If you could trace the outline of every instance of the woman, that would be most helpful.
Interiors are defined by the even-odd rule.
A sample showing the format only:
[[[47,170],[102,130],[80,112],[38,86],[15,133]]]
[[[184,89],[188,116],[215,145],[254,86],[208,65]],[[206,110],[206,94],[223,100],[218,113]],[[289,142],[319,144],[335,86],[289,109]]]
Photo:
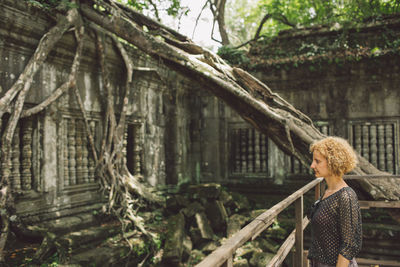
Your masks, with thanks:
[[[355,152],[345,139],[334,137],[328,137],[314,143],[310,146],[310,150],[313,154],[313,161],[311,165],[316,177],[323,177],[327,183],[327,188],[324,194],[313,206],[309,216],[311,221],[312,241],[308,256],[311,262],[311,267],[339,267],[358,266],[354,258],[361,249],[362,234],[361,223],[361,215],[356,193],[346,183],[343,179],[343,175],[353,169],[357,163],[357,158]]]

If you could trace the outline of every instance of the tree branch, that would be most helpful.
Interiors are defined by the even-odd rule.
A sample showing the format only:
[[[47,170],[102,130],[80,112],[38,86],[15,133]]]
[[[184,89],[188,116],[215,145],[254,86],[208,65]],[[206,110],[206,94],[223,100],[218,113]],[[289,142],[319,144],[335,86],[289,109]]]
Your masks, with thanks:
[[[96,163],[98,160],[98,158],[94,143],[94,140],[86,113],[77,85],[73,82],[74,91],[75,97],[76,95],[77,102],[80,108],[85,124],[85,129],[87,133],[91,150],[93,156]],[[83,49],[84,37],[84,30],[85,30],[83,26],[81,26],[79,30],[75,31],[76,35],[76,39],[78,40],[78,45],[76,54],[75,58],[80,58]],[[76,71],[79,65],[78,63],[78,66],[72,71],[71,72],[70,77],[73,77],[73,80],[76,80]]]
[[[195,31],[197,27],[198,23],[199,20],[203,12],[207,6],[209,2],[210,1],[206,1],[204,5],[199,13],[200,14],[196,17],[195,24],[192,35],[192,40],[194,37]]]
[[[55,101],[69,89],[76,85],[77,74],[80,64],[81,57],[83,46],[83,42],[81,37],[78,37],[81,39],[77,39],[78,43],[75,54],[72,66],[71,67],[70,74],[67,82],[64,83],[58,88],[48,97],[41,103],[31,108],[26,110],[21,114],[21,118],[28,117],[38,113],[46,108]],[[75,35],[78,36],[78,34]]]
[[[35,73],[39,70],[43,63],[46,59],[49,53],[57,42],[76,20],[78,17],[78,13],[76,9],[72,9],[68,11],[67,16],[63,16],[58,20],[57,24],[48,31],[41,39],[33,55],[30,59],[24,70],[20,75],[17,81],[13,85],[5,94],[0,100],[0,118],[1,118],[9,105],[16,95],[20,91],[25,87],[29,87],[33,80]]]

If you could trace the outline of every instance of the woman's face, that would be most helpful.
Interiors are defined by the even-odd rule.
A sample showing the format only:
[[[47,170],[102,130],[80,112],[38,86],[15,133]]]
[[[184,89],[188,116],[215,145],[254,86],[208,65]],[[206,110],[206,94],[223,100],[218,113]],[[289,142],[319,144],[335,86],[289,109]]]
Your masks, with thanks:
[[[330,176],[331,173],[329,169],[327,160],[326,159],[319,151],[315,150],[314,149],[313,156],[313,160],[311,166],[310,166],[313,170],[315,174],[316,177],[325,177]]]

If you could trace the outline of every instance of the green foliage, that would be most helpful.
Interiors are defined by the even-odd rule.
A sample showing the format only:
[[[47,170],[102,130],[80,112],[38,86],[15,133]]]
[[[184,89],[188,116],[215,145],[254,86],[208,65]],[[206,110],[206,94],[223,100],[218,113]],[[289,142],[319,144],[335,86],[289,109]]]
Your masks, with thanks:
[[[247,52],[243,50],[236,49],[229,46],[223,46],[218,49],[218,55],[231,64],[236,65],[240,65],[247,64],[249,61],[248,57],[246,56]]]
[[[54,254],[43,263],[39,266],[41,267],[55,267],[59,266],[59,258],[57,253]]]
[[[27,3],[41,8],[50,9],[54,8],[61,9],[68,9],[75,8],[78,6],[77,5],[69,0],[25,0]]]
[[[117,0],[120,2],[126,4],[130,6],[134,9],[147,15],[155,18],[160,21],[164,14],[165,15],[174,17],[178,17],[187,14],[189,10],[187,7],[182,6],[180,0],[167,0],[169,1],[161,0],[151,0],[153,1],[145,0]]]
[[[154,1],[142,0],[133,0],[123,1],[119,1],[125,3],[134,8],[140,11],[151,10],[157,7],[162,9],[166,11],[168,15],[174,16],[178,14],[179,10],[181,9],[180,0],[174,0],[166,1],[158,0]],[[151,4],[154,3],[154,5]]]
[[[381,49],[379,47],[375,47],[371,50],[371,54],[375,56],[379,56],[381,53]]]
[[[354,1],[343,0],[264,0],[252,1],[248,0],[227,1],[226,15],[228,30],[235,46],[254,37],[254,35],[263,17],[267,14],[271,17],[265,23],[261,32],[262,36],[269,38],[277,35],[280,31],[294,27],[299,28],[312,26],[321,24],[344,28],[361,22],[365,22],[373,20],[378,20],[386,15],[400,13],[400,4],[399,0],[352,0]]]

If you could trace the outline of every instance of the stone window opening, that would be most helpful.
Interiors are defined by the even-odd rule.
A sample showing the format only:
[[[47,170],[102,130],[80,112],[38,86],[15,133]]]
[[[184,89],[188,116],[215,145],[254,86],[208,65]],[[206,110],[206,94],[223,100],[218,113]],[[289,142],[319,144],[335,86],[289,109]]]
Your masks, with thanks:
[[[399,174],[399,169],[397,157],[398,139],[397,132],[398,134],[398,125],[396,121],[383,121],[367,122],[351,122],[350,129],[350,140],[355,150],[377,168],[392,174]]]
[[[267,177],[268,171],[268,140],[266,136],[252,128],[240,127],[236,127],[231,129],[229,133],[230,145],[230,173],[233,175],[250,175]]]
[[[85,127],[85,121],[80,117],[76,117],[68,115],[63,117],[61,135],[63,146],[61,158],[62,158],[61,162],[63,171],[62,173],[63,179],[63,187],[68,187],[85,184],[92,184],[96,182],[95,175],[95,161],[91,151],[90,145]],[[95,143],[98,142],[99,134],[98,135],[99,119],[89,118],[88,121],[93,137]]]
[[[273,175],[270,170],[274,160],[268,152],[277,153],[275,148],[271,148],[276,145],[270,141],[266,135],[259,132],[253,128],[251,128],[244,124],[231,123],[229,131],[229,168],[231,177],[255,177],[266,178]],[[299,174],[306,175],[310,173],[310,168],[301,164],[299,160],[292,156],[282,153],[281,157],[285,164],[285,171],[286,175],[297,175]],[[331,135],[332,129],[328,121],[318,121],[314,124],[324,135]]]
[[[27,191],[34,190],[38,192],[40,183],[40,175],[37,174],[39,167],[34,165],[39,163],[36,161],[39,143],[38,141],[39,127],[37,116],[31,116],[31,117],[20,119],[17,124],[11,144],[10,159],[8,166],[1,166],[2,172],[9,171],[10,173],[10,187],[16,191]],[[1,120],[0,134],[3,135],[10,116],[9,114],[5,114]]]

